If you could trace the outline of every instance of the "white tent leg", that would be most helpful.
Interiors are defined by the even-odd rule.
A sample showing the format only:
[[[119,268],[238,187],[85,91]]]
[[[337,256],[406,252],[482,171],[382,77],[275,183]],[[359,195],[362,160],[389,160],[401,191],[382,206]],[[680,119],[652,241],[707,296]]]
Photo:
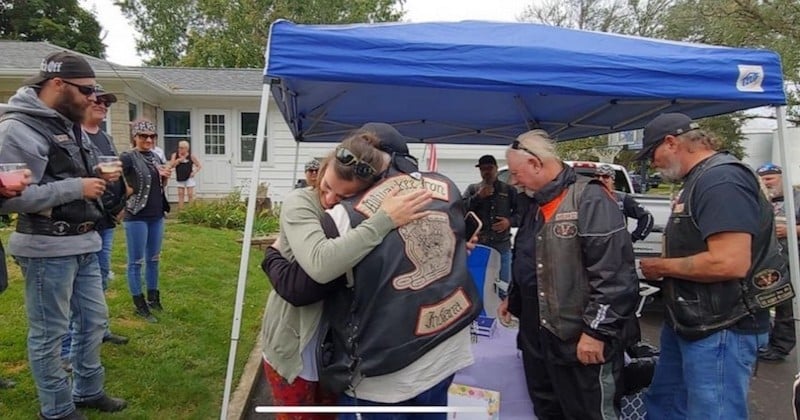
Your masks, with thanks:
[[[796,231],[795,208],[799,203],[794,203],[794,196],[791,182],[793,169],[787,151],[786,143],[787,139],[786,124],[786,111],[784,106],[776,107],[776,112],[778,127],[778,141],[780,164],[783,171],[782,180],[783,178],[784,205],[787,215],[786,219],[787,229],[788,252],[790,268],[790,278],[796,294],[800,295],[800,261],[798,253],[798,242],[797,235],[792,233]],[[800,298],[796,297],[793,299],[795,335],[800,337],[800,322],[797,321],[800,314]],[[796,351],[796,368],[800,369],[800,351]]]
[[[295,153],[293,169],[292,182],[292,186],[296,185],[297,179],[297,175],[299,168],[298,169],[299,157],[299,150],[300,142],[296,140],[295,145]]]
[[[228,407],[230,396],[238,342],[241,325],[241,317],[249,263],[249,252],[251,247],[252,233],[255,214],[256,197],[260,174],[261,158],[266,141],[265,137],[270,95],[269,84],[264,84],[263,86],[255,149],[253,161],[252,173],[248,191],[248,198],[245,224],[240,263],[234,312],[231,331],[231,339],[220,420],[227,420]]]

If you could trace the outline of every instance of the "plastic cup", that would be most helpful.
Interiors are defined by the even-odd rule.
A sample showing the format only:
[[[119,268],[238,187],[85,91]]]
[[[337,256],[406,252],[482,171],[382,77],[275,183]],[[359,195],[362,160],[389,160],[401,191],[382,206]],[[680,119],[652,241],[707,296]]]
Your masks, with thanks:
[[[11,189],[17,189],[22,187],[25,178],[24,171],[27,167],[25,163],[5,163],[0,165],[0,182],[4,188]]]
[[[117,156],[98,156],[98,167],[100,172],[107,174],[118,172],[120,172],[122,168],[121,162]]]

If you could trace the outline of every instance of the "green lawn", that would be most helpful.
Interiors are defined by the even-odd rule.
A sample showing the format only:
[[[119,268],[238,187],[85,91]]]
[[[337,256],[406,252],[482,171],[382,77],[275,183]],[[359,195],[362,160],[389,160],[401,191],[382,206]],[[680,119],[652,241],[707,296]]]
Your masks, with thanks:
[[[84,411],[91,418],[150,419],[210,419],[219,417],[230,342],[230,333],[242,245],[235,241],[241,236],[240,232],[214,229],[169,221],[166,228],[161,264],[160,286],[164,313],[156,313],[160,323],[150,324],[133,315],[133,306],[126,282],[124,229],[117,227],[111,268],[116,274],[107,293],[112,331],[130,337],[132,342],[125,346],[102,345],[102,358],[106,371],[106,391],[111,395],[128,399],[128,409],[113,415],[103,415],[93,411]],[[9,260],[10,287],[0,298],[0,375],[17,381],[17,388],[0,391],[0,419],[35,419],[39,407],[34,385],[27,363],[26,342],[27,328],[23,302],[23,285],[18,267]],[[261,250],[253,249],[251,255],[234,384],[236,384],[259,331],[269,283],[259,267],[262,255]],[[5,245],[11,230],[4,229],[0,235]]]

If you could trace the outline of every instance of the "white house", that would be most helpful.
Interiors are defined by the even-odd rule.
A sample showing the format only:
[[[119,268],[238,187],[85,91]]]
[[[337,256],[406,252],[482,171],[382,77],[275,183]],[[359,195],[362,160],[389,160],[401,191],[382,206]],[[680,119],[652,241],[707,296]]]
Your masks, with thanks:
[[[248,184],[252,173],[252,165],[262,86],[262,69],[236,69],[121,66],[101,59],[85,56],[96,71],[97,81],[108,91],[116,94],[120,101],[111,107],[106,127],[113,136],[119,150],[130,148],[128,122],[138,117],[146,117],[156,122],[159,132],[159,144],[168,154],[177,149],[177,141],[186,139],[190,142],[192,151],[201,161],[204,168],[198,175],[197,196],[204,198],[220,197]],[[260,177],[261,182],[269,184],[269,196],[273,202],[281,202],[285,194],[291,190],[295,177],[302,177],[303,162],[324,156],[334,145],[321,143],[300,143],[298,161],[295,167],[296,144],[276,105],[271,103],[267,127],[267,140]],[[41,60],[50,53],[65,49],[45,42],[0,41],[0,102],[6,102],[26,78],[38,72]],[[479,172],[474,166],[482,154],[494,154],[500,166],[505,164],[504,147],[488,146],[439,145],[437,150],[439,171],[450,177],[463,189],[470,183],[479,181]],[[423,162],[424,145],[412,145],[411,152]],[[170,198],[174,199],[176,195],[174,186],[169,189]]]

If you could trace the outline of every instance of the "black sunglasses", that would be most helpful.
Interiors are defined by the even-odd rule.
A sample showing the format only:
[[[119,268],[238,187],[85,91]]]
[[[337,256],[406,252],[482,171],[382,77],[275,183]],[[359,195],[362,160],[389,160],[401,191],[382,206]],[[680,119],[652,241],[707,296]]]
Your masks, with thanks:
[[[537,154],[523,146],[518,140],[514,140],[512,144],[511,145],[511,149],[516,150],[520,150],[525,152],[534,157],[539,161],[540,165],[544,165],[541,159]]]
[[[340,146],[336,148],[335,156],[338,162],[346,166],[352,166],[356,176],[363,179],[371,179],[377,172],[373,166],[355,156],[350,150]]]
[[[91,95],[96,93],[96,86],[94,85],[88,86],[90,85],[82,85],[70,82],[66,80],[62,79],[61,78],[62,82],[63,82],[76,88],[77,88],[80,93],[86,96],[91,96]]]
[[[151,139],[155,140],[157,138],[157,134],[137,134],[138,137],[140,137],[144,139]]]
[[[107,108],[109,108],[111,106],[111,102],[103,100],[98,100],[100,99],[96,100],[93,102],[97,105],[103,105]]]

